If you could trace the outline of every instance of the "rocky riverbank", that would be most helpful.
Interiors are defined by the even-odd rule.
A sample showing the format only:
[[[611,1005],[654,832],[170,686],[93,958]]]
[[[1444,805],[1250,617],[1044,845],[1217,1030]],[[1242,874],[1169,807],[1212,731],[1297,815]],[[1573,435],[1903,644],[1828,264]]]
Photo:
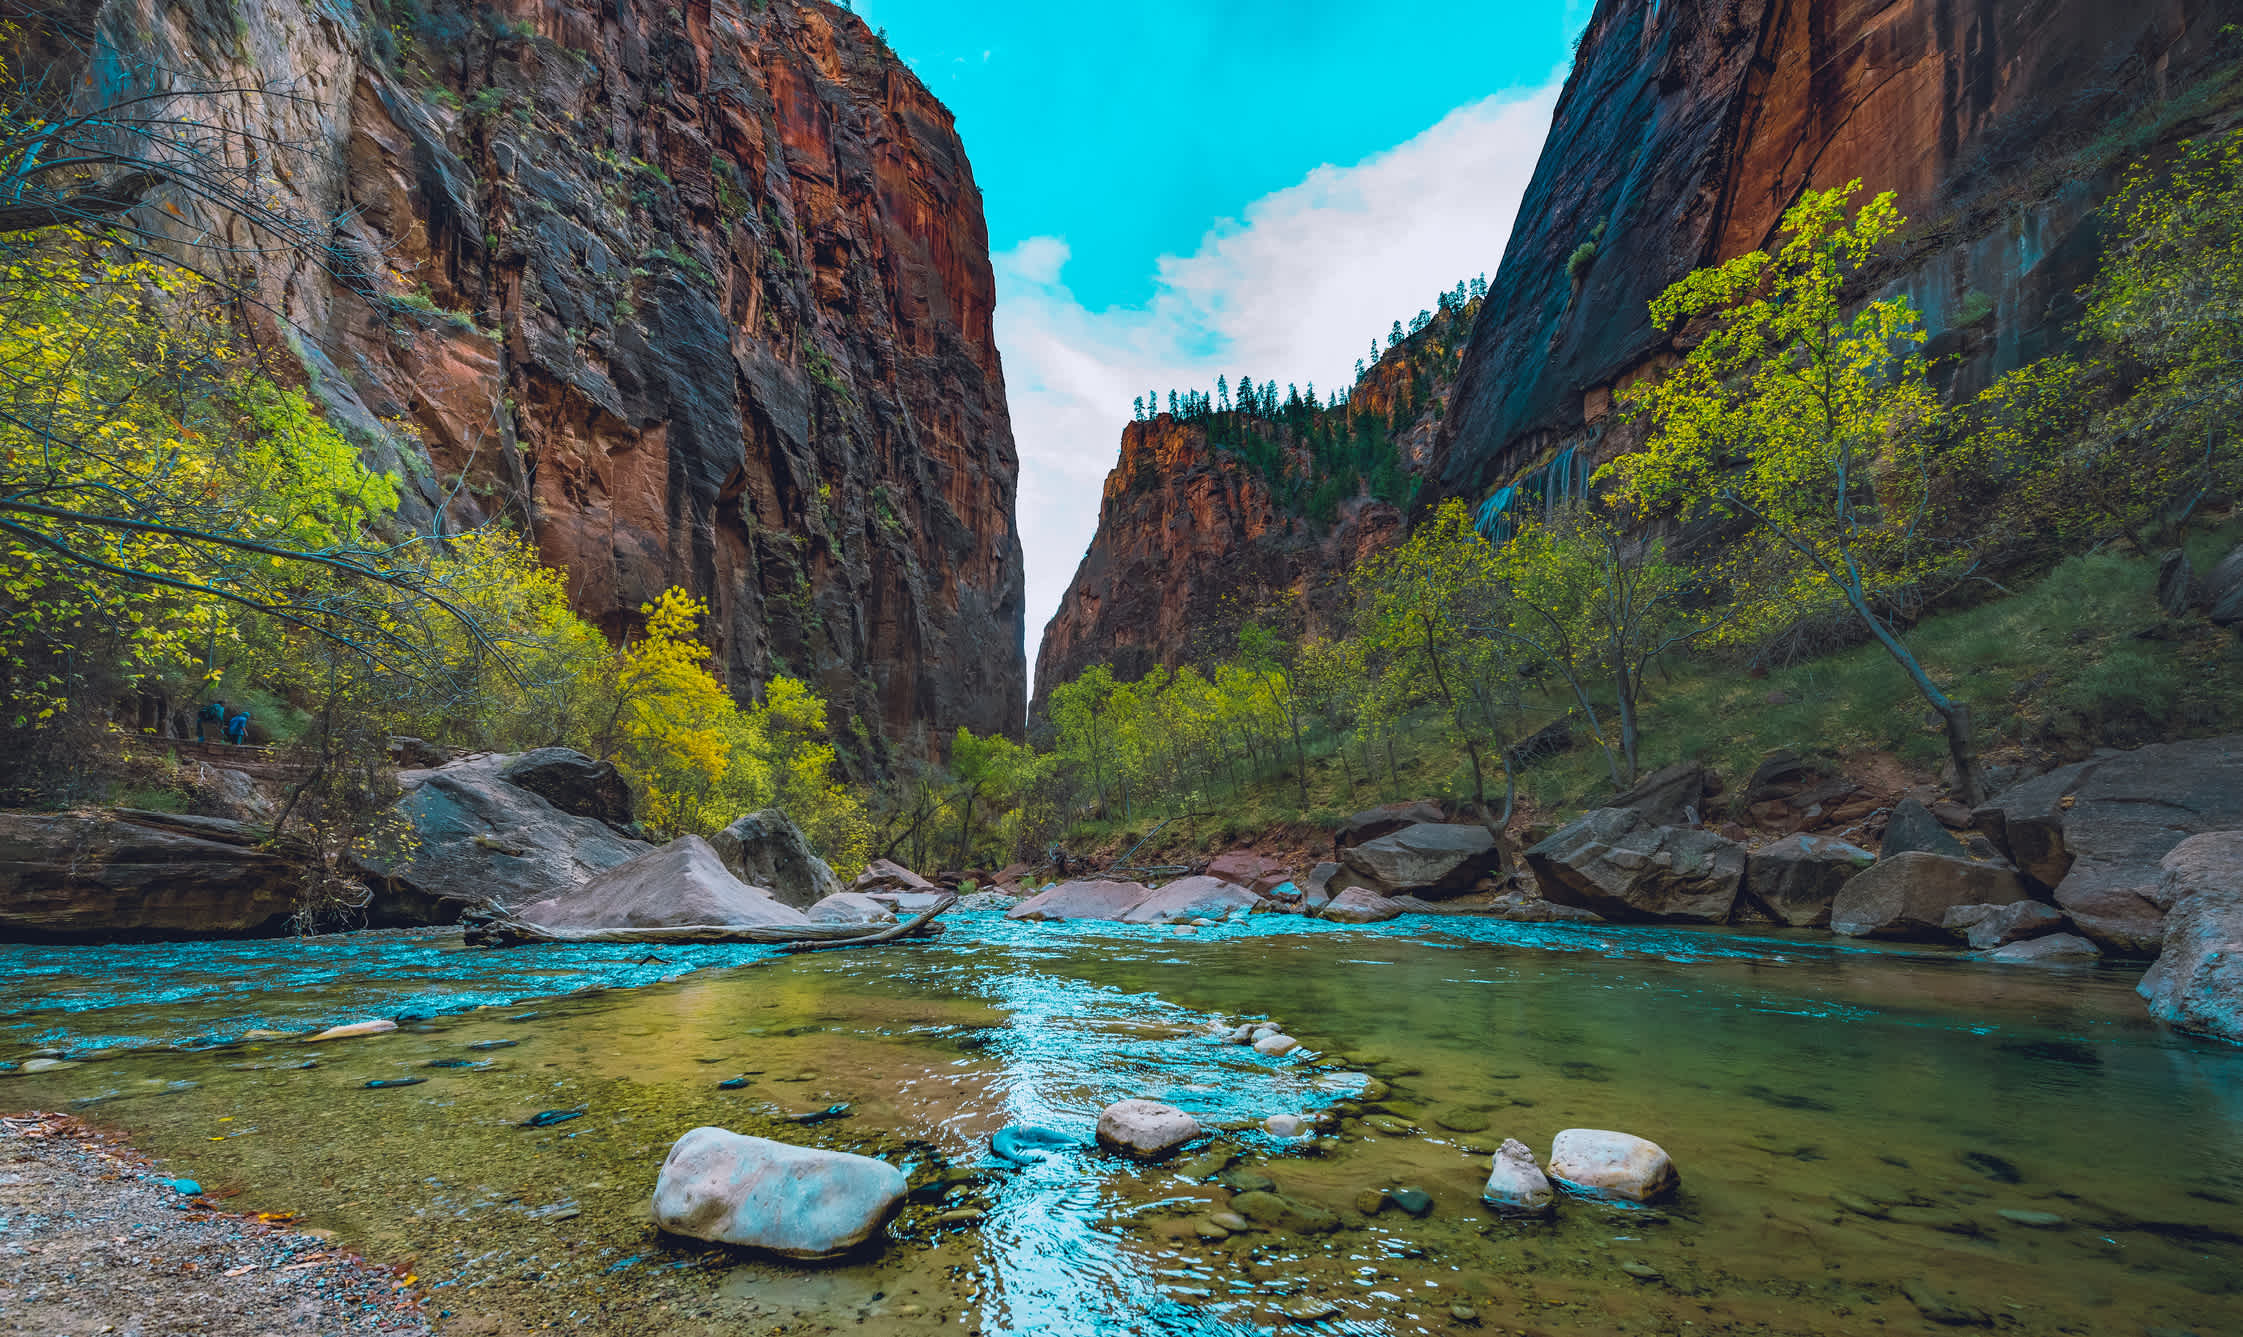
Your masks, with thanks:
[[[0,1312],[9,1331],[28,1333],[195,1333],[215,1337],[258,1337],[279,1333],[316,1333],[329,1337],[431,1333],[412,1291],[413,1278],[333,1248],[321,1232],[291,1229],[284,1220],[224,1212],[194,1181],[164,1177],[131,1148],[66,1115],[31,1114],[0,1119]]]

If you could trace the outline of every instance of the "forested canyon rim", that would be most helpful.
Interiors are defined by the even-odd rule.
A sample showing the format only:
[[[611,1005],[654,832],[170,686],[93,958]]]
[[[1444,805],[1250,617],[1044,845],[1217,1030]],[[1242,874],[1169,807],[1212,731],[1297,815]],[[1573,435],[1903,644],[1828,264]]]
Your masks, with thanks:
[[[528,527],[580,611],[614,635],[637,625],[640,606],[675,584],[711,605],[702,631],[728,684],[745,694],[780,672],[808,680],[864,754],[922,753],[957,727],[1016,732],[1024,713],[1022,555],[1013,513],[1017,464],[991,322],[994,288],[980,196],[948,112],[858,17],[830,4],[436,2],[383,16],[356,6],[105,0],[93,20],[127,57],[115,76],[229,89],[217,102],[228,125],[276,146],[268,183],[310,217],[338,219],[338,243],[361,259],[366,281],[349,286],[299,255],[266,253],[254,281],[322,405],[374,462],[407,480],[407,517],[458,528],[501,516]],[[249,241],[240,222],[188,204],[177,226],[220,247]]]

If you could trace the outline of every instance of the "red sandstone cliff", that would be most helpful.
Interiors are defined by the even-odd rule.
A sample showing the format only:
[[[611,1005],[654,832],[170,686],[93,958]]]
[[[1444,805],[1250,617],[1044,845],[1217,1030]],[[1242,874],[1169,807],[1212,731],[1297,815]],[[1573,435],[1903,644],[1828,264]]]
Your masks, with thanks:
[[[371,277],[347,286],[320,269],[268,259],[259,281],[316,394],[372,459],[403,477],[415,522],[462,525],[501,515],[527,525],[583,612],[617,633],[666,585],[683,585],[712,605],[705,631],[734,690],[750,693],[778,672],[809,678],[874,754],[954,730],[1017,731],[1024,712],[1022,555],[1014,520],[1016,460],[991,322],[994,288],[980,199],[949,113],[852,13],[818,2],[431,0],[381,27],[357,9],[297,1],[107,0],[98,19],[119,45],[155,58],[134,77],[264,85],[285,96],[219,96],[207,113],[284,146],[267,167],[269,187],[309,217],[336,219],[336,241]],[[185,224],[227,234],[228,221],[188,213]]]
[[[1122,680],[1134,680],[1154,666],[1208,661],[1234,652],[1240,625],[1257,617],[1297,630],[1331,634],[1345,628],[1348,571],[1403,532],[1402,511],[1360,489],[1341,499],[1330,517],[1313,516],[1301,499],[1320,479],[1298,426],[1270,429],[1284,444],[1285,471],[1300,483],[1289,502],[1233,450],[1210,443],[1210,426],[1235,436],[1239,421],[1182,421],[1165,414],[1125,428],[1117,464],[1105,482],[1098,526],[1079,568],[1044,632],[1036,663],[1037,713],[1048,691],[1095,664],[1107,663]],[[1430,457],[1472,308],[1444,311],[1365,371],[1342,408],[1316,415],[1325,427],[1357,431],[1372,417],[1405,476],[1416,476]]]
[[[1908,247],[1876,278],[1915,300],[1935,338],[1929,349],[1964,394],[2061,341],[2098,254],[2097,207],[2128,160],[2232,116],[2243,91],[2243,61],[2220,29],[2243,13],[2228,0],[1599,0],[1474,334],[1421,498],[1462,495],[1470,502],[1529,474],[1569,447],[1605,459],[1634,443],[1608,416],[1613,392],[1670,355],[1645,310],[1651,298],[1688,272],[1764,245],[1799,192],[1861,179],[1870,190],[1894,189],[1913,222]],[[1597,257],[1575,283],[1565,261],[1603,222]]]

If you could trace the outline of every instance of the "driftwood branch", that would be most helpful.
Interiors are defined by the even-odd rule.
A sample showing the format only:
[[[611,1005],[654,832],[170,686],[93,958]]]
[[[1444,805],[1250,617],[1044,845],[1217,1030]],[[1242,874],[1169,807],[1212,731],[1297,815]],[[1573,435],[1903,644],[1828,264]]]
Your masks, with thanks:
[[[738,943],[776,946],[797,951],[876,945],[941,931],[932,921],[957,903],[956,896],[948,896],[906,922],[883,927],[850,925],[745,926],[731,925],[693,925],[634,928],[552,928],[503,915],[473,916],[467,923],[467,941],[472,945],[500,947],[540,942],[569,943]]]

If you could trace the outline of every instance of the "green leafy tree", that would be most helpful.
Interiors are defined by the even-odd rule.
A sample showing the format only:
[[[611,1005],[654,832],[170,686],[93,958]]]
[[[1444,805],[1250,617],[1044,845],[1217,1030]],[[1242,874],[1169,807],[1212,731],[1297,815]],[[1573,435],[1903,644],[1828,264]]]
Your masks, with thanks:
[[[1741,592],[1764,624],[1796,616],[1835,597],[1888,653],[1943,723],[1959,791],[1967,803],[1983,797],[1969,708],[1939,684],[1905,643],[1885,596],[1939,574],[1954,554],[1931,540],[1931,451],[1942,413],[1921,355],[1925,329],[1906,298],[1850,302],[1846,286],[1904,223],[1889,192],[1851,211],[1860,183],[1808,193],[1784,216],[1781,245],[1693,273],[1652,302],[1653,322],[1671,334],[1704,330],[1679,366],[1630,390],[1626,403],[1652,423],[1647,446],[1606,469],[1625,495],[1647,508],[1671,506],[1743,521],[1766,561]]]

